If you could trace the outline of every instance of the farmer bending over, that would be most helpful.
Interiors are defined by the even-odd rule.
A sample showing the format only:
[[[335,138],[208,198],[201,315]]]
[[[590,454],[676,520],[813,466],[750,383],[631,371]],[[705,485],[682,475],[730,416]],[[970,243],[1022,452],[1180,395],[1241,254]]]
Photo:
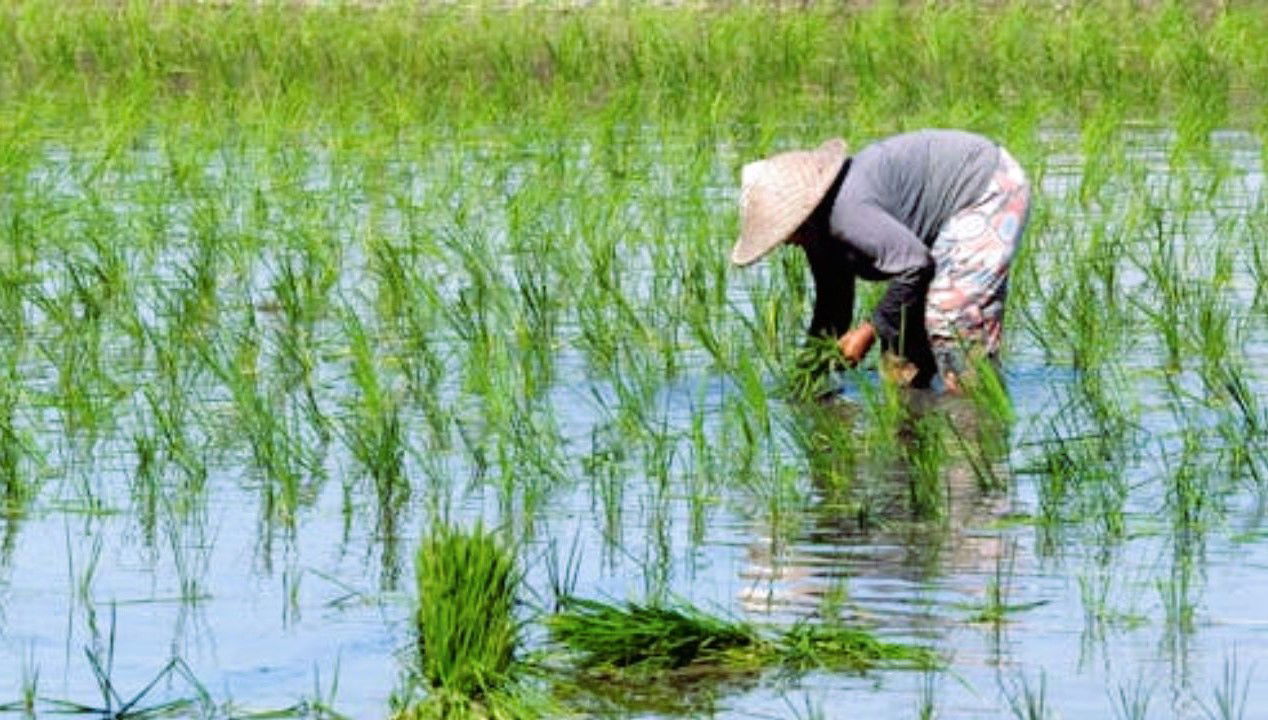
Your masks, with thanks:
[[[744,165],[740,200],[741,232],[730,258],[738,266],[750,265],[784,242],[799,245],[806,253],[817,290],[810,335],[834,337],[847,365],[858,365],[878,337],[885,355],[885,367],[913,386],[924,387],[939,372],[948,390],[956,391],[972,353],[995,359],[1000,349],[1009,268],[1027,219],[1031,188],[1020,166],[1002,147],[984,137],[957,130],[923,130],[885,138],[849,157],[843,139],[829,140],[816,150],[787,152]],[[855,277],[890,283],[871,320],[851,329]]]

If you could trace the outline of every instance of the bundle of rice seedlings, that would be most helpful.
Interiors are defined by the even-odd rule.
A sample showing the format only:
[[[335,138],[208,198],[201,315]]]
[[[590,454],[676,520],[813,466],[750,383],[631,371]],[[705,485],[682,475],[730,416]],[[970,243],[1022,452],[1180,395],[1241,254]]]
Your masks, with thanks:
[[[496,717],[501,713],[490,712],[491,700],[512,685],[515,654],[521,640],[521,627],[514,615],[518,570],[514,554],[481,526],[469,531],[441,524],[421,543],[416,558],[418,608],[415,617],[417,640],[417,672],[429,692],[431,709],[448,716]],[[415,716],[427,716],[425,712],[416,709]]]
[[[618,605],[580,598],[569,598],[562,611],[548,618],[547,625],[553,640],[579,654],[579,664],[586,668],[616,668],[679,669],[695,662],[721,659],[724,655],[759,649],[764,645],[755,629],[746,624],[713,616],[691,606],[627,603]]]
[[[577,654],[576,663],[584,670],[661,672],[712,667],[748,671],[762,667],[779,667],[794,671],[821,669],[861,673],[873,670],[936,669],[943,661],[932,648],[883,640],[868,629],[833,623],[825,624],[802,622],[786,629],[760,629],[754,625],[709,614],[684,602],[671,605],[627,603],[620,605],[572,597],[566,603],[563,610],[546,620],[553,641]]]

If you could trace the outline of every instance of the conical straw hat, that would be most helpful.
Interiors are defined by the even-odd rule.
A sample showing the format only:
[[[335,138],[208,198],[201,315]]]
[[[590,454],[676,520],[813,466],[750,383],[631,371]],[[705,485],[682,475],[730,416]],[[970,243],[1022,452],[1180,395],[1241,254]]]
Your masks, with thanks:
[[[752,264],[782,243],[810,216],[834,181],[846,158],[847,148],[845,141],[835,137],[815,150],[786,152],[747,164],[742,169],[740,201],[741,233],[731,253],[732,263],[741,266]]]

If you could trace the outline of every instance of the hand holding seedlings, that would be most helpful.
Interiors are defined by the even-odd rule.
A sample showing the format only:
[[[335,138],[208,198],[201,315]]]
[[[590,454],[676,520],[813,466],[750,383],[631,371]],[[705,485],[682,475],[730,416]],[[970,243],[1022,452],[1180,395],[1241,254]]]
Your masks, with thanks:
[[[855,367],[866,356],[874,343],[876,338],[874,326],[868,322],[864,322],[843,335],[838,339],[837,343],[849,367]]]
[[[965,368],[964,351],[976,349],[992,359],[998,355],[1003,337],[1002,321],[1009,269],[1028,216],[1030,185],[1022,169],[1005,149],[985,137],[958,130],[922,130],[884,138],[850,157],[844,139],[831,139],[817,149],[789,151],[747,164],[742,169],[740,201],[741,231],[730,257],[734,265],[750,265],[784,243],[801,246],[807,256],[817,291],[809,334],[834,338],[848,363],[855,366],[878,339],[884,352],[902,357],[906,364],[896,377],[913,386],[926,386],[941,372],[948,388],[957,387]],[[869,322],[847,331],[853,319],[854,278],[888,282],[888,288]]]

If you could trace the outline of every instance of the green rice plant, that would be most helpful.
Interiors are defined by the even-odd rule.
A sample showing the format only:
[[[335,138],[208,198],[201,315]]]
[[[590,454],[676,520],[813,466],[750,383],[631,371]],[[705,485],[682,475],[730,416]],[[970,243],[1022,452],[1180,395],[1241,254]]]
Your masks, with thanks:
[[[942,660],[929,648],[881,640],[867,630],[834,623],[823,624],[799,623],[787,629],[767,632],[747,623],[713,615],[683,602],[643,604],[632,602],[614,604],[576,597],[567,599],[561,610],[545,619],[552,640],[575,654],[577,666],[584,672],[626,679],[706,668],[735,671],[774,667],[796,672],[817,669],[862,673],[876,669],[926,669],[940,666]]]
[[[711,615],[688,605],[646,605],[630,602],[620,605],[573,597],[563,602],[563,610],[547,618],[546,625],[554,641],[578,654],[578,664],[585,669],[630,669],[654,671],[681,669],[695,662],[735,662],[760,651],[761,641],[755,629],[745,624]]]
[[[409,487],[404,471],[405,438],[401,426],[400,411],[394,390],[384,382],[380,365],[376,360],[372,338],[356,312],[348,308],[344,313],[344,332],[350,344],[351,376],[359,397],[343,424],[343,435],[353,455],[373,478],[382,511],[399,506],[407,499]]]
[[[847,511],[851,502],[850,493],[855,484],[858,465],[861,461],[855,430],[859,415],[854,406],[846,403],[830,402],[826,403],[806,403],[795,406],[788,432],[805,457],[814,487],[825,506]]]
[[[1207,385],[1207,395],[1223,401],[1219,403],[1220,420],[1215,431],[1221,441],[1218,446],[1219,464],[1226,468],[1229,478],[1249,478],[1251,488],[1260,495],[1268,485],[1268,461],[1263,450],[1264,443],[1268,441],[1268,414],[1261,408],[1248,380],[1249,370],[1231,361],[1226,361],[1203,373],[1203,382]]]
[[[830,371],[841,367],[841,352],[834,339],[822,337],[809,339],[801,349],[793,363],[786,372],[784,379],[784,393],[796,401],[806,401],[827,398],[839,390],[838,379]]]
[[[970,354],[973,370],[963,381],[963,390],[973,410],[968,420],[971,437],[961,429],[960,418],[949,416],[947,426],[974,472],[980,488],[989,491],[1005,490],[1007,481],[997,468],[1006,464],[1009,458],[1011,429],[1016,419],[1011,400],[1000,368],[994,361],[978,354]]]
[[[729,440],[733,439],[735,444],[725,449],[734,453],[729,456],[734,473],[740,478],[748,478],[761,471],[757,466],[762,452],[768,448],[775,431],[771,402],[766,392],[760,369],[754,360],[742,354],[738,360],[733,378],[738,386],[738,392],[727,395],[723,408],[723,427],[721,435]]]
[[[57,383],[52,398],[59,410],[67,435],[75,442],[83,441],[82,450],[91,450],[113,419],[115,407],[127,393],[111,372],[112,365],[103,348],[109,334],[108,309],[112,302],[112,290],[99,288],[101,269],[87,261],[64,260],[60,280],[65,287],[63,292],[55,294],[36,294],[33,300],[57,329],[57,333],[45,338],[35,346],[46,362],[56,370]],[[85,488],[86,496],[92,497],[92,490]]]
[[[430,695],[424,703],[430,710],[421,707],[398,717],[515,717],[500,706],[500,697],[515,681],[517,655],[522,645],[523,631],[515,610],[520,574],[513,552],[480,525],[470,530],[438,523],[420,543],[416,556],[417,607],[414,617],[416,653],[412,670]]]
[[[802,533],[809,519],[807,511],[813,499],[802,468],[788,463],[781,458],[772,455],[765,467],[755,468],[731,479],[732,486],[743,493],[739,496],[747,500],[737,509],[757,522],[776,550],[785,547]]]
[[[873,456],[884,462],[900,455],[902,450],[901,439],[909,434],[907,426],[913,418],[903,390],[897,383],[883,377],[880,382],[861,384],[862,398],[869,424],[864,428],[862,437],[864,445]]]
[[[0,381],[0,497],[3,501],[3,513],[17,515],[36,494],[36,484],[32,475],[27,469],[26,459],[32,455],[31,441],[21,427],[18,415],[22,386],[16,375],[16,370],[10,369],[8,378]]]
[[[563,453],[565,444],[554,416],[543,409],[517,399],[511,403],[511,410],[503,425],[497,429],[492,448],[496,457],[495,474],[491,479],[496,485],[505,508],[509,511],[515,506],[513,500],[518,498],[519,506],[516,510],[526,522],[525,532],[532,532],[530,521],[547,502],[552,492],[568,482],[570,462]]]
[[[224,265],[223,248],[217,238],[216,229],[200,233],[197,239],[198,244],[188,263],[178,266],[176,271],[183,281],[183,286],[171,291],[169,318],[173,319],[174,331],[179,333],[183,340],[194,342],[200,335],[204,335],[217,319],[219,285]]]
[[[146,545],[151,547],[155,544],[160,489],[156,442],[151,435],[142,432],[134,436],[133,445],[137,466],[133,476],[132,491],[133,509],[137,512],[143,540]]]
[[[1183,333],[1187,325],[1182,313],[1186,305],[1187,287],[1187,272],[1177,257],[1177,247],[1181,246],[1180,237],[1184,229],[1168,225],[1164,215],[1160,210],[1155,213],[1154,230],[1154,242],[1150,252],[1140,261],[1142,270],[1149,279],[1150,287],[1157,296],[1144,299],[1134,298],[1137,307],[1151,323],[1162,341],[1165,352],[1164,372],[1175,373],[1181,369],[1187,343]]]
[[[682,268],[684,289],[682,322],[686,325],[696,343],[708,353],[715,366],[724,370],[731,366],[735,346],[723,325],[724,316],[719,310],[725,307],[725,275],[721,263],[706,261],[707,254],[693,249],[689,252],[684,252],[685,257],[677,261],[677,265]]]
[[[1024,471],[1039,473],[1040,523],[1048,527],[1067,521],[1090,521],[1098,532],[1098,539],[1105,544],[1116,543],[1123,538],[1126,530],[1124,509],[1129,495],[1126,468],[1143,456],[1144,443],[1150,438],[1139,422],[1140,410],[1132,400],[1133,384],[1120,366],[1110,365],[1097,372],[1080,373],[1071,386],[1062,391],[1053,403],[1055,410],[1042,418],[1035,444],[1039,449],[1038,459]]]
[[[599,426],[591,430],[591,451],[579,461],[593,493],[592,505],[598,505],[598,513],[602,520],[602,531],[605,545],[614,550],[622,547],[624,501],[627,477],[623,465],[625,458],[624,443],[609,426]]]
[[[1265,236],[1261,228],[1265,223],[1264,219],[1251,220],[1256,231],[1252,234],[1257,240],[1252,242],[1250,249],[1250,264],[1251,274],[1254,281],[1254,292],[1251,303],[1252,309],[1257,309],[1261,311],[1268,311],[1268,241],[1264,240]],[[1262,218],[1262,214],[1255,217]]]
[[[551,247],[542,248],[542,255],[516,255],[515,270],[520,312],[516,316],[513,329],[523,358],[525,390],[530,397],[540,396],[551,383],[555,373],[554,358],[557,347],[559,302],[553,295],[553,281],[549,268],[544,265],[544,259],[552,253]]]
[[[720,457],[712,437],[712,432],[705,427],[706,415],[703,409],[705,405],[705,389],[701,387],[694,402],[688,433],[687,468],[685,482],[688,495],[690,522],[690,538],[694,544],[703,545],[708,537],[709,520],[713,511],[717,506],[724,479],[721,469],[724,461]]]
[[[445,358],[442,354],[438,336],[443,327],[444,300],[440,298],[436,279],[427,276],[419,266],[418,239],[410,238],[413,242],[394,242],[386,238],[377,238],[370,245],[370,268],[377,280],[376,315],[384,327],[385,333],[399,342],[399,348],[392,359],[399,363],[405,384],[405,393],[421,410],[431,432],[430,438],[436,449],[447,450],[450,445],[450,424],[453,419],[444,404],[442,394],[442,382],[447,371]],[[467,333],[469,329],[455,314],[452,318],[458,332]]]
[[[778,638],[778,660],[787,667],[798,670],[824,670],[841,672],[862,673],[875,669],[896,670],[932,670],[942,666],[944,660],[933,650],[926,647],[886,641],[867,630],[835,623],[819,624],[800,622],[783,632]]]
[[[1232,306],[1226,298],[1228,281],[1232,274],[1232,256],[1227,249],[1216,249],[1212,261],[1211,277],[1202,279],[1188,295],[1188,305],[1193,319],[1189,324],[1194,331],[1191,343],[1193,354],[1202,361],[1200,371],[1206,374],[1224,363],[1237,349],[1238,328],[1236,324]]]
[[[1093,521],[1103,542],[1116,542],[1124,536],[1126,529],[1123,508],[1129,490],[1122,479],[1122,470],[1127,460],[1122,451],[1122,437],[1101,435],[1094,430],[1085,434],[1068,418],[1063,420],[1054,419],[1047,438],[1042,441],[1043,453],[1035,470],[1040,474],[1040,521],[1051,526],[1068,521]]]
[[[271,288],[282,321],[272,334],[274,353],[281,376],[283,390],[302,392],[304,407],[314,429],[323,442],[328,438],[330,421],[323,412],[317,399],[314,377],[319,361],[318,356],[320,349],[317,338],[317,323],[326,315],[325,298],[337,279],[335,264],[311,252],[304,254],[301,268],[297,269],[295,260],[285,256],[281,259]]]
[[[915,521],[938,521],[944,519],[948,510],[949,490],[943,473],[949,454],[948,435],[954,432],[945,411],[935,406],[926,407],[924,391],[911,391],[883,374],[878,383],[863,382],[860,386],[863,401],[862,416],[868,421],[860,434],[863,450],[859,454],[882,478],[904,481],[905,507]],[[858,508],[862,512],[871,512],[865,508]]]
[[[256,466],[263,475],[264,504],[267,517],[292,525],[301,506],[308,501],[304,476],[312,461],[293,429],[289,415],[278,408],[280,404],[273,394],[261,385],[259,366],[260,347],[254,312],[232,348],[218,347],[200,348],[204,362],[227,388],[233,401],[234,409]]]
[[[1170,465],[1167,504],[1172,514],[1173,526],[1177,534],[1200,535],[1208,525],[1212,516],[1218,509],[1216,503],[1218,499],[1211,482],[1211,470],[1204,459],[1205,445],[1202,433],[1191,427],[1182,425],[1179,432],[1181,445],[1178,461],[1164,455],[1164,461]]]
[[[724,127],[741,120],[751,135],[781,115],[768,107],[782,97],[793,111],[822,123],[850,103],[852,121],[867,126],[902,118],[925,123],[935,107],[955,122],[1009,125],[979,108],[1000,106],[1023,118],[1021,134],[1043,113],[1067,116],[1123,105],[1128,117],[1176,117],[1185,125],[1182,146],[1200,145],[1206,131],[1239,110],[1229,99],[1230,88],[1245,88],[1253,108],[1258,68],[1251,62],[1265,21],[1252,7],[1220,7],[1211,19],[1178,2],[1145,8],[1098,1],[1073,9],[1015,4],[989,9],[960,4],[903,6],[887,3],[849,11],[815,2],[792,14],[766,5],[730,7],[705,28],[696,21],[695,8],[632,8],[578,16],[535,5],[499,9],[509,24],[528,29],[517,33],[464,9],[399,5],[370,11],[327,6],[238,8],[233,14],[203,7],[30,4],[6,11],[2,83],[36,129],[47,114],[118,117],[121,130],[139,132],[147,115],[204,126],[223,120],[216,111],[234,106],[246,126],[269,119],[273,135],[302,124],[352,125],[366,117],[391,128],[502,125],[528,113],[550,126],[587,120],[600,128],[605,153],[595,162],[609,178],[633,175],[642,167],[628,140],[636,123],[621,122],[635,113],[670,122]],[[955,38],[970,29],[988,51],[969,54]],[[747,103],[734,97],[745,87],[755,96]],[[469,96],[476,87],[486,90],[478,103]],[[207,36],[189,34],[189,28],[204,28]]]
[[[948,424],[946,417],[938,412],[919,416],[910,424],[910,433],[905,444],[905,451],[911,470],[909,493],[911,510],[916,518],[922,520],[936,520],[944,518],[948,510],[948,488],[942,473],[947,454],[945,440]]]
[[[195,496],[205,490],[207,450],[199,445],[191,431],[196,408],[197,389],[204,382],[203,365],[195,361],[211,350],[205,342],[192,349],[182,327],[174,323],[166,329],[146,326],[143,330],[154,363],[157,379],[141,390],[142,401],[137,412],[147,419],[143,425],[149,429],[136,432],[133,439],[137,454],[137,479],[149,487],[167,465],[175,464],[185,476],[187,489]]]

